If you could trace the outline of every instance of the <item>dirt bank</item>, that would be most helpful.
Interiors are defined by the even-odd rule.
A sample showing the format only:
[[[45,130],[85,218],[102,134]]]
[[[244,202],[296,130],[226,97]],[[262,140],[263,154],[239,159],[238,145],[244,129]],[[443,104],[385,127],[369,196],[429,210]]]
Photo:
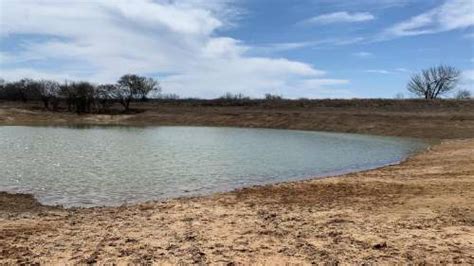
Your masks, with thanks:
[[[43,112],[41,105],[36,104],[0,103],[0,125],[18,125],[22,124],[51,125],[80,124],[154,126],[152,125],[181,125],[226,126],[297,129],[357,133],[424,138],[449,139],[462,138],[474,138],[474,101],[443,101],[439,102],[413,101],[368,100],[336,101],[324,100],[320,101],[291,101],[278,103],[254,103],[242,106],[231,105],[227,106],[221,103],[205,102],[146,103],[133,106],[138,113],[125,115],[79,115],[63,112]]]
[[[97,262],[196,262],[216,263],[239,262],[283,263],[288,262],[389,262],[474,263],[474,140],[444,141],[427,152],[417,155],[400,165],[326,179],[251,188],[202,198],[182,199],[118,208],[103,208],[64,210],[56,208],[46,209],[29,201],[30,210],[1,207],[0,230],[1,262],[14,263],[53,262],[60,263]],[[1,204],[25,205],[25,195],[16,196],[3,194],[1,198],[10,197]]]
[[[115,208],[65,209],[41,206],[31,196],[0,193],[0,263],[123,263],[167,262],[172,263],[216,263],[225,264],[233,262],[266,264],[338,262],[346,263],[363,262],[406,263],[474,263],[474,139],[445,140],[425,152],[412,157],[400,165],[324,179],[249,188],[205,197],[181,199]],[[397,132],[401,135],[423,135],[429,138],[441,138],[446,125],[458,125],[452,131],[458,136],[472,136],[473,114],[465,111],[456,114],[452,109],[434,114],[436,123],[427,122],[426,114],[408,113],[406,121],[419,121],[411,123],[391,122],[368,113],[353,130],[357,132],[370,128],[371,133]],[[3,122],[7,113],[11,123],[36,121],[33,117],[42,117],[36,110],[1,109]],[[150,111],[138,115],[188,117],[192,111],[182,111],[185,115]],[[320,112],[311,111],[309,126],[319,125]],[[272,109],[268,124],[277,125],[278,112]],[[50,118],[44,119],[46,123],[58,122],[57,118],[68,114],[52,114]],[[288,123],[280,125],[290,127],[303,125],[286,118]],[[221,117],[223,110],[218,110],[219,115],[199,115],[204,119]],[[255,112],[256,121],[264,121],[260,112]],[[18,112],[34,112],[23,118]],[[348,125],[344,123],[345,132],[351,131]],[[331,114],[343,117],[338,111]],[[390,124],[384,131],[383,123]],[[460,122],[460,116],[468,122]],[[346,114],[357,116],[346,110]],[[368,124],[361,121],[375,121]]]

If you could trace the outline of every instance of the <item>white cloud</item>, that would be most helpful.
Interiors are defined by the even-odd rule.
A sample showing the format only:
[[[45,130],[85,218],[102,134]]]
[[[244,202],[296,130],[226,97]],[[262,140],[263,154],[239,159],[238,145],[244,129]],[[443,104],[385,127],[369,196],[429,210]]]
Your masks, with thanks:
[[[253,47],[253,50],[262,53],[270,53],[301,49],[307,48],[322,47],[327,47],[347,45],[351,44],[360,43],[366,40],[362,37],[350,37],[348,38],[329,38],[318,40],[312,41],[298,42],[276,43],[266,44],[260,45],[256,47]]]
[[[404,6],[413,1],[414,0],[364,0],[350,1],[320,0],[311,0],[316,6],[324,6],[333,10],[336,9],[341,10],[351,10],[364,8],[364,10],[371,9],[384,9],[388,8]]]
[[[394,69],[389,69],[391,70],[383,69],[369,69],[364,71],[367,73],[383,74],[385,75],[389,74],[393,74],[412,73],[412,71],[408,69],[404,68],[396,68]]]
[[[294,42],[278,43],[274,43],[262,45],[258,47],[259,50],[263,52],[280,52],[285,51],[294,50],[315,46],[317,45],[321,42],[313,42],[309,41],[307,42]]]
[[[343,12],[337,12],[325,14],[317,16],[305,20],[301,23],[308,24],[323,24],[344,23],[349,23],[369,21],[376,19],[373,15],[367,12],[358,12],[350,13],[345,11]]]
[[[14,59],[8,54],[0,51],[0,67],[3,64],[5,64],[13,61]]]
[[[260,96],[264,93],[276,90],[281,94],[292,95],[292,90],[297,88],[301,80],[311,79],[320,77],[324,75],[323,71],[316,70],[307,64],[289,61],[285,59],[253,58],[247,58],[239,57],[232,60],[221,58],[212,59],[213,62],[187,73],[170,76],[163,81],[163,85],[169,88],[173,88],[178,91],[185,87],[190,87],[194,90],[189,92],[189,96],[198,97],[204,95],[211,97],[215,97],[226,92],[240,92],[252,96]]]
[[[408,69],[404,68],[397,68],[394,70],[399,72],[406,73],[410,73],[412,72]]]
[[[381,69],[371,69],[364,71],[368,73],[383,74],[391,74],[392,72],[387,70]]]
[[[474,4],[473,0],[451,0],[433,9],[390,27],[384,32],[381,38],[386,38],[418,35],[435,33],[470,27],[474,25]]]
[[[462,73],[461,86],[465,89],[467,89],[474,93],[474,69],[467,69],[469,70],[464,70]]]
[[[362,51],[360,52],[353,53],[354,56],[361,58],[370,58],[374,57],[374,54],[369,52]]]
[[[470,81],[474,82],[474,69],[469,69],[471,70],[465,70],[462,75],[464,79]]]
[[[464,70],[462,73],[462,78],[465,80],[463,81],[467,81],[473,84],[474,84],[474,69],[467,69],[469,70]]]
[[[74,73],[61,71],[57,72],[53,72],[43,71],[25,67],[26,68],[2,69],[1,72],[1,78],[2,78],[8,81],[17,80],[21,78],[44,79],[50,79],[59,81],[66,80],[73,80],[77,77]]]
[[[353,98],[357,96],[351,91],[346,89],[339,88],[336,86],[346,85],[350,83],[350,80],[332,79],[324,79],[310,79],[300,80],[293,93],[290,97],[294,98],[298,98],[304,95],[312,94],[316,97],[321,98],[332,98],[330,97],[339,98]]]
[[[0,75],[8,79],[28,77],[63,79],[78,79],[102,82],[112,82],[125,73],[137,73],[158,76],[166,92],[178,93],[183,96],[204,97],[217,97],[228,91],[245,93],[250,96],[260,96],[267,92],[277,91],[285,96],[297,96],[295,92],[305,92],[300,96],[311,97],[319,95],[322,91],[329,96],[342,97],[348,92],[340,90],[332,90],[330,86],[340,86],[347,83],[345,80],[327,79],[324,72],[308,64],[287,59],[249,56],[254,47],[247,46],[239,40],[219,35],[219,30],[233,25],[234,17],[240,12],[233,8],[232,0],[182,0],[178,1],[162,0],[137,0],[132,2],[124,0],[70,1],[44,0],[45,1],[24,0],[22,1],[1,1],[2,16],[0,20],[0,38],[8,38],[14,35],[23,39],[18,45],[19,51],[1,51]],[[35,69],[33,62],[49,66]],[[48,38],[35,39],[29,38],[30,34]]]

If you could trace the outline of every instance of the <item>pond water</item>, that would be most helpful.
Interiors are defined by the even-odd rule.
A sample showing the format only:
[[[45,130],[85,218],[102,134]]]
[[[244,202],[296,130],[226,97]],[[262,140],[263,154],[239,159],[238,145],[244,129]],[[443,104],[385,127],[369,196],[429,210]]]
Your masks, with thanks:
[[[294,180],[371,168],[398,162],[413,152],[426,146],[423,142],[407,139],[362,135],[285,130],[196,127],[45,127],[1,126],[0,131],[0,191],[32,193],[44,204],[86,207],[104,205],[112,206],[182,196],[199,195],[219,191],[226,191],[241,187]]]

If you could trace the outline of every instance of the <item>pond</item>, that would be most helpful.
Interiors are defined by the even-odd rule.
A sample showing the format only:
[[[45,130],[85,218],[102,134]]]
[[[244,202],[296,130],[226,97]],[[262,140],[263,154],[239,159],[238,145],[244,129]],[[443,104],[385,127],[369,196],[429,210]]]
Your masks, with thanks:
[[[377,167],[398,162],[417,150],[426,147],[425,143],[417,140],[363,135],[284,130],[200,127],[51,127],[1,126],[0,131],[0,191],[33,193],[42,204],[86,207],[103,205],[112,206],[184,196],[200,195],[242,187],[318,177]]]

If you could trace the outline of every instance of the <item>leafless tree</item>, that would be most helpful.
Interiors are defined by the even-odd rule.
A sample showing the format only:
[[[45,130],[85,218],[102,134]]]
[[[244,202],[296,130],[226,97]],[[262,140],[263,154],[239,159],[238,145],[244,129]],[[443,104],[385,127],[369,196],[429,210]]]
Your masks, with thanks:
[[[2,87],[0,93],[0,98],[7,100],[11,100],[15,101],[17,100],[21,100],[21,94],[20,96],[19,91],[17,88],[18,83],[16,82],[6,82]]]
[[[265,96],[265,100],[270,101],[278,101],[283,100],[283,97],[280,95],[268,93],[266,93]]]
[[[400,93],[395,94],[394,98],[398,100],[403,100],[405,98],[404,94],[400,92]]]
[[[95,90],[95,98],[96,102],[99,106],[99,111],[103,112],[104,111],[108,110],[113,104],[114,100],[114,95],[115,91],[119,88],[116,85],[112,84],[103,84],[98,86],[97,86]]]
[[[455,98],[460,100],[465,99],[470,99],[472,98],[472,94],[469,90],[463,89],[462,89],[458,91],[457,92],[455,96]]]
[[[23,79],[13,82],[6,82],[3,80],[1,96],[6,99],[13,100],[19,100],[23,102],[27,102],[27,100],[32,99],[39,98],[35,94],[34,88],[35,82],[30,79]]]
[[[148,96],[148,95],[152,94],[157,95],[161,92],[161,88],[157,80],[156,80],[152,78],[148,78],[142,77],[142,82],[141,86],[138,91],[139,96],[142,101],[146,101]]]
[[[154,90],[158,90],[159,87],[157,82],[152,79],[148,79],[144,77],[133,74],[128,74],[123,76],[119,79],[117,88],[114,94],[115,97],[123,106],[126,112],[129,110],[130,102],[133,100],[145,100],[147,95]]]
[[[113,97],[124,107],[125,111],[129,110],[130,103],[137,95],[140,88],[142,84],[142,79],[136,75],[128,74],[123,76],[118,80],[116,89],[113,93]]]
[[[95,88],[91,83],[82,81],[83,82],[75,82],[71,84],[73,90],[76,96],[75,99],[74,105],[77,113],[88,113],[92,112],[92,107],[94,104]]]
[[[84,113],[88,113],[92,112],[95,104],[95,87],[91,83],[82,81],[80,82],[67,82],[67,81],[60,86],[60,95],[65,101],[67,105],[67,109],[69,112]]]
[[[250,97],[246,96],[242,93],[235,93],[227,92],[222,96],[217,99],[221,99],[219,100],[233,101],[250,100]]]
[[[68,82],[67,80],[62,84],[60,86],[60,95],[65,101],[67,105],[67,108],[68,112],[72,112],[73,110],[72,111],[74,104],[76,96],[77,98],[75,90],[73,87],[71,82]]]
[[[60,100],[58,98],[60,91],[60,86],[58,82],[50,80],[41,80],[39,81],[34,81],[31,85],[36,92],[39,96],[44,105],[45,109],[49,110],[50,108],[50,104],[52,104],[53,110],[56,111]]]
[[[38,80],[24,79],[14,82],[6,82],[0,78],[0,98],[3,99],[16,101],[39,100],[43,102],[45,109],[51,110],[57,110],[60,102],[66,102],[68,112],[87,113],[98,111],[102,112],[108,109],[113,103],[118,102],[124,106],[125,111],[129,111],[131,101],[144,101],[150,96],[157,98],[160,96],[161,88],[157,80],[133,74],[128,74],[121,77],[116,84],[105,84],[96,86],[88,82],[70,82],[66,81],[60,85],[57,81],[45,80]]]
[[[159,93],[157,98],[164,100],[176,100],[180,99],[180,96],[178,94],[172,93],[168,93],[162,94],[164,93]]]
[[[440,65],[440,66],[430,68],[422,71],[421,73],[413,75],[407,87],[408,91],[418,96],[423,97],[426,99],[436,99],[454,90],[456,87],[461,75],[461,71],[453,67],[449,66]]]

